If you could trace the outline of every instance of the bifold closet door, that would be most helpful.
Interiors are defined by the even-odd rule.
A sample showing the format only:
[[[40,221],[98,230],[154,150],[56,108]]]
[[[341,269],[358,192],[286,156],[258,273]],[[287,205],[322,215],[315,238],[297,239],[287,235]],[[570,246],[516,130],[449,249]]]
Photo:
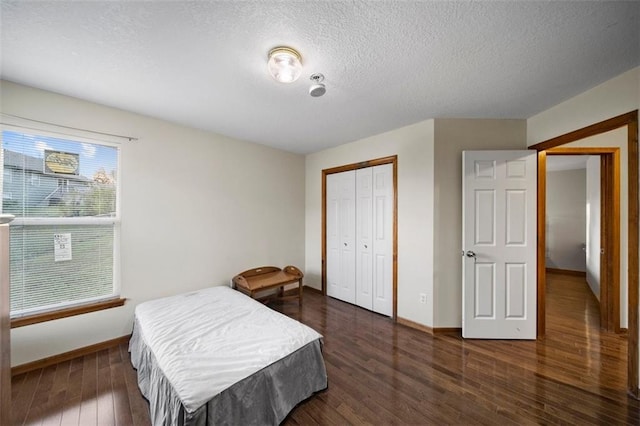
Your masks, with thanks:
[[[373,310],[373,263],[374,241],[372,237],[373,225],[373,214],[372,210],[373,196],[372,186],[373,176],[373,168],[369,167],[356,170],[356,238],[357,242],[356,246],[356,304],[369,310]]]
[[[326,176],[326,215],[327,277],[327,295],[351,303],[356,303],[355,262],[356,258],[355,245],[355,227],[356,221],[355,198],[355,170],[332,174]]]
[[[373,304],[372,311],[389,316],[393,315],[393,218],[394,214],[393,209],[394,204],[393,169],[392,163],[372,167],[372,228],[371,232],[373,245],[372,262],[372,280]]]
[[[358,169],[356,173],[356,242],[356,304],[364,308],[387,315],[392,315],[392,264],[391,260],[392,248],[392,201],[393,197],[392,164]]]
[[[393,164],[385,164],[356,170],[326,175],[326,203],[327,295],[388,316],[392,316],[393,288],[392,274],[393,238]]]

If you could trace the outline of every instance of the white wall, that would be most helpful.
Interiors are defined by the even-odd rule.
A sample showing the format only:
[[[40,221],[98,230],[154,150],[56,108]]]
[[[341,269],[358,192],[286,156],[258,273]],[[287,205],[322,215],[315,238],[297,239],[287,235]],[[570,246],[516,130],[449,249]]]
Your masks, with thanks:
[[[550,268],[586,272],[586,253],[583,249],[586,244],[586,169],[575,169],[572,170],[547,171],[546,210],[546,266]]]
[[[235,273],[260,265],[304,265],[304,160],[302,156],[248,143],[64,96],[1,81],[1,112],[69,126],[137,137],[139,141],[122,143],[121,174],[122,189],[121,196],[121,270],[122,296],[128,300],[123,307],[12,329],[12,364],[17,365],[125,335],[131,332],[133,308],[142,301],[214,285],[226,285]]]
[[[440,328],[458,328],[462,325],[462,150],[509,150],[526,149],[526,122],[522,120],[437,119],[435,119],[435,147],[434,240],[434,326]]]
[[[439,328],[461,327],[461,225],[462,151],[466,149],[526,149],[526,122],[522,120],[489,120],[438,119],[430,120],[307,156],[306,175],[306,284],[321,288],[321,171],[327,168],[398,154],[398,316],[426,326]],[[419,293],[427,293],[427,305],[419,304]]]
[[[433,326],[433,166],[434,162],[433,151],[434,142],[433,135],[434,123],[433,119],[306,156],[306,217],[305,222],[306,284],[321,289],[321,210],[322,206],[321,179],[323,169],[394,155],[398,155],[398,260],[398,316],[426,326]],[[419,304],[419,293],[427,293],[427,304]]]
[[[600,301],[600,251],[601,245],[600,234],[601,230],[600,226],[601,210],[600,205],[601,201],[600,160],[600,156],[590,156],[587,160],[586,178],[586,196],[587,206],[586,241],[587,245],[586,256],[586,279],[588,284],[596,298]]]
[[[527,120],[527,139],[529,146],[543,141],[628,112],[640,109],[640,66],[572,98],[534,116]],[[626,284],[624,298],[621,302],[621,327],[626,325]],[[625,244],[621,251],[622,259],[628,259],[628,250]],[[624,160],[620,162],[624,173],[626,173],[627,166]],[[623,238],[628,234],[620,233]],[[626,224],[626,218],[620,222]],[[626,177],[620,181],[627,181]],[[624,314],[624,325],[622,319]],[[623,295],[621,290],[621,300]]]
[[[553,107],[527,119],[527,144],[532,145],[570,132],[613,117],[638,109],[640,105],[640,68],[639,66]]]

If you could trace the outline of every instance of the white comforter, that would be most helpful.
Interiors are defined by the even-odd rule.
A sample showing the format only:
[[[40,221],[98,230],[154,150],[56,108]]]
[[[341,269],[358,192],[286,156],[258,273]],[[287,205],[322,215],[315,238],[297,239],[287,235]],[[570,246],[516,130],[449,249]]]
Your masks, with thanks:
[[[154,353],[157,363],[189,412],[194,411],[216,395],[237,382],[264,368],[322,336],[312,329],[261,304],[238,292],[227,287],[215,287],[199,291],[142,303],[136,307],[135,314],[138,331],[146,344]]]

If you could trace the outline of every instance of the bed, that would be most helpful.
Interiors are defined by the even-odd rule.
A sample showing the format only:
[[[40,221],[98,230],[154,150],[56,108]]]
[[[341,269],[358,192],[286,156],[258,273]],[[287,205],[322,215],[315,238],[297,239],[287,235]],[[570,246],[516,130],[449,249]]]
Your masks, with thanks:
[[[321,350],[322,336],[312,329],[263,305],[240,292],[221,286],[142,303],[136,307],[133,331],[129,346],[132,364],[137,371],[139,389],[149,402],[152,425],[279,424],[296,405],[327,386],[327,376]]]

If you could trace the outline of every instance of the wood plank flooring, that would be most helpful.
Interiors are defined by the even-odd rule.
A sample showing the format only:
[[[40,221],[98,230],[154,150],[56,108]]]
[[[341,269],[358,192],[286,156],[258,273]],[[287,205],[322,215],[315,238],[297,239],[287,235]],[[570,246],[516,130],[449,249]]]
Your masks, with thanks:
[[[294,303],[273,304],[274,308],[313,327],[325,336],[324,354],[329,378],[329,387],[297,406],[283,422],[287,425],[409,424],[582,424],[640,424],[640,403],[626,395],[626,338],[617,335],[599,332],[599,308],[582,278],[549,273],[547,284],[547,338],[543,341],[500,341],[466,340],[455,334],[433,336],[393,323],[390,319],[306,290],[303,308]],[[125,344],[96,353],[13,377],[13,422],[17,425],[149,425],[147,401],[141,398]]]

